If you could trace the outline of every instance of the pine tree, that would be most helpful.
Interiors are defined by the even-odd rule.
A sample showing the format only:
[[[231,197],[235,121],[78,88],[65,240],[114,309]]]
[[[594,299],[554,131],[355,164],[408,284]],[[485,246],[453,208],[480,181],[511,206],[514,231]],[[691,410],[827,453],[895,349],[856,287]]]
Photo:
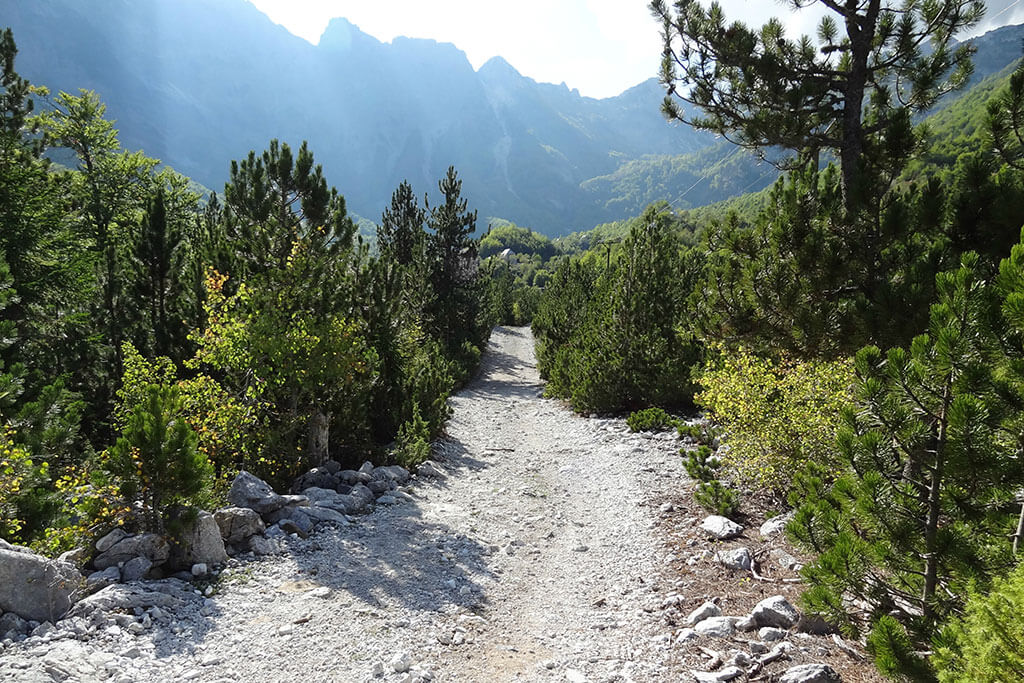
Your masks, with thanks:
[[[112,474],[120,478],[122,493],[127,501],[142,503],[144,523],[148,529],[163,533],[169,508],[175,504],[189,504],[212,477],[212,467],[204,454],[198,450],[197,436],[182,417],[183,409],[180,393],[175,386],[150,385],[147,389],[145,401],[136,407],[116,444],[109,451],[108,466]]]
[[[480,306],[480,293],[478,285],[477,242],[472,236],[476,229],[477,211],[467,211],[468,201],[461,196],[462,184],[454,167],[449,167],[446,176],[438,183],[443,202],[433,207],[426,205],[429,211],[428,226],[431,231],[427,245],[429,280],[433,290],[433,300],[429,303],[430,330],[451,351],[459,349],[464,342],[480,343],[483,332],[478,329],[477,318]]]
[[[402,266],[411,266],[422,252],[425,242],[424,224],[427,216],[425,210],[419,207],[410,185],[407,181],[403,181],[392,195],[391,204],[384,212],[377,230],[378,246],[382,255],[393,260]]]
[[[227,235],[237,253],[236,271],[232,275],[243,280],[286,268],[296,242],[302,241],[309,245],[310,252],[318,255],[325,267],[318,277],[329,278],[327,266],[341,253],[351,248],[355,226],[347,214],[344,199],[333,186],[329,188],[321,165],[315,164],[313,154],[304,140],[295,156],[289,145],[274,139],[260,156],[252,150],[244,161],[231,161],[230,178],[224,193],[224,216]],[[311,282],[310,287],[316,287],[321,282]]]
[[[910,675],[922,669],[900,629],[908,628],[911,644],[925,644],[941,620],[955,609],[971,580],[983,580],[1009,564],[1008,532],[1015,520],[1007,508],[1024,482],[1024,467],[1015,455],[1019,440],[1007,430],[1008,420],[1022,409],[1019,397],[1002,374],[1005,323],[1000,322],[997,290],[978,275],[978,257],[968,253],[959,269],[937,276],[938,301],[931,309],[929,334],[916,337],[908,349],[895,348],[884,354],[876,347],[866,347],[856,355],[857,409],[848,411],[838,445],[847,470],[829,487],[818,473],[803,477],[790,501],[799,508],[789,530],[797,542],[819,556],[803,571],[811,587],[803,598],[810,611],[824,614],[854,634],[867,623],[875,628],[870,643],[881,669]],[[860,613],[851,597],[867,605],[866,613]]]
[[[661,79],[668,91],[662,108],[667,118],[685,121],[761,152],[775,146],[798,153],[797,163],[817,167],[820,151],[833,152],[840,158],[843,205],[852,215],[868,200],[880,200],[879,183],[883,188],[895,177],[915,146],[910,117],[930,107],[943,93],[964,86],[971,73],[971,48],[967,43],[953,48],[954,36],[978,23],[984,13],[984,3],[977,0],[944,0],[940,2],[837,2],[833,0],[818,0],[829,12],[819,24],[816,38],[786,39],[783,22],[776,18],[756,30],[736,21],[728,25],[720,4],[714,3],[707,9],[695,0],[678,0],[670,5],[663,0],[652,0],[651,11],[662,24],[663,52]],[[677,99],[701,109],[700,115],[682,111]],[[790,0],[794,10],[814,4],[814,0]]]
[[[135,258],[137,265],[136,291],[146,307],[146,323],[143,327],[153,344],[145,346],[150,355],[177,357],[173,351],[180,347],[184,332],[180,316],[176,315],[180,296],[180,279],[184,266],[184,248],[182,231],[168,221],[164,189],[160,188],[150,202],[135,246]]]

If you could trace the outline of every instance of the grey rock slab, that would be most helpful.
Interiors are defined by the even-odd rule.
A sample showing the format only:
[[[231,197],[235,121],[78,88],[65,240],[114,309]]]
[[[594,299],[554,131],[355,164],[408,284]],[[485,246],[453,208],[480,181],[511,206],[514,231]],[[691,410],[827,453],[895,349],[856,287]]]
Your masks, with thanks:
[[[106,551],[94,558],[93,564],[96,569],[105,569],[131,560],[137,557],[147,557],[155,567],[166,562],[171,552],[171,546],[164,537],[150,533],[145,533],[126,537],[116,542]]]
[[[118,527],[106,534],[95,543],[96,550],[101,553],[107,551],[115,544],[130,535],[123,529]]]
[[[316,524],[327,522],[343,526],[347,525],[348,521],[344,513],[328,507],[319,505],[315,505],[305,509],[305,514]]]
[[[799,611],[782,595],[776,595],[765,599],[758,603],[751,612],[751,616],[759,627],[773,627],[788,629],[797,624],[800,617]]]
[[[252,509],[261,514],[272,512],[279,509],[287,504],[286,498],[275,492],[269,484],[248,472],[243,470],[236,477],[228,493],[227,498],[233,505]]]
[[[55,622],[66,614],[77,598],[83,586],[83,578],[74,566],[54,561],[26,550],[15,549],[13,545],[0,549],[0,611],[13,613],[27,620]]]
[[[446,476],[443,470],[435,463],[431,461],[426,461],[418,466],[416,473],[418,478],[429,478],[440,479]]]
[[[334,500],[340,495],[336,490],[317,487],[310,487],[303,490],[302,494],[307,497],[312,505],[323,502],[330,502]]]
[[[410,481],[411,476],[408,470],[398,465],[392,465],[375,468],[372,473],[375,478],[382,478],[395,483],[398,485],[402,485]]]
[[[841,679],[838,673],[828,665],[822,664],[804,664],[789,668],[779,679],[779,683],[841,683]]]
[[[276,554],[281,551],[281,547],[278,542],[265,536],[254,536],[249,539],[249,549],[258,555],[271,555]]]
[[[686,617],[685,621],[686,625],[691,626],[711,617],[721,616],[721,609],[714,602],[706,602],[694,610]]]
[[[152,560],[144,556],[140,556],[126,562],[121,569],[121,579],[126,582],[139,581],[143,579],[153,566]]]
[[[699,635],[712,637],[727,638],[735,634],[736,628],[737,617],[710,617],[699,622],[693,626],[693,630]]]
[[[226,562],[228,558],[220,528],[213,514],[202,510],[193,522],[184,532],[182,536],[183,556],[183,567],[190,567],[195,564],[203,564],[212,565]]]
[[[708,516],[701,524],[700,527],[708,536],[717,540],[727,540],[740,535],[743,530],[742,526],[725,517],[717,515]]]
[[[335,489],[340,482],[339,477],[332,473],[325,467],[316,467],[299,477],[295,482],[293,486],[293,490],[302,491],[308,488],[313,487],[331,489]]]
[[[716,552],[714,556],[715,562],[729,569],[738,570],[749,570],[752,565],[752,555],[748,548],[743,547]]]
[[[367,483],[373,480],[373,476],[370,472],[366,472],[354,470],[343,470],[338,473],[339,482],[351,486],[360,483]]]
[[[133,612],[137,609],[144,610],[154,607],[169,609],[177,608],[188,602],[200,599],[186,582],[175,579],[162,580],[143,584],[117,584],[109,586],[90,596],[79,601],[71,612],[71,616],[88,616],[98,610],[105,612]]]
[[[116,565],[102,570],[94,572],[88,575],[86,579],[86,587],[89,592],[94,592],[107,586],[121,581],[121,571]]]
[[[229,544],[235,545],[241,543],[256,534],[262,534],[265,530],[265,525],[259,514],[250,508],[242,507],[231,507],[218,510],[214,513],[214,518],[217,523],[224,541]]]
[[[10,632],[18,634],[27,634],[29,631],[29,624],[27,620],[16,614],[11,612],[5,612],[0,618],[0,637]]]

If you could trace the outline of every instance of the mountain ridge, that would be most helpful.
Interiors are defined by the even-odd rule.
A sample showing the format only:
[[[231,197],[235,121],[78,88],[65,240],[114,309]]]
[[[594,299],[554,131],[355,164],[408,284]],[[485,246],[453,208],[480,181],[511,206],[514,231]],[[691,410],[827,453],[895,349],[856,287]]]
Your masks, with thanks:
[[[141,149],[208,187],[219,189],[227,179],[230,161],[264,149],[273,137],[295,146],[307,139],[329,180],[344,195],[353,213],[378,217],[398,184],[407,179],[417,194],[432,193],[449,165],[455,165],[464,181],[464,193],[483,216],[500,216],[554,237],[637,214],[649,200],[677,198],[696,182],[704,182],[688,195],[691,206],[718,200],[742,191],[764,173],[744,168],[709,134],[665,122],[658,109],[664,91],[653,78],[606,99],[588,98],[562,84],[537,83],[499,56],[474,70],[464,52],[451,43],[402,37],[384,44],[345,19],[331,20],[316,46],[294,35],[244,0],[95,0],[86,5],[74,0],[8,0],[6,18],[19,45],[18,70],[34,83],[72,92],[81,87],[97,91],[117,123],[125,148]],[[706,180],[704,163],[732,176],[714,183]]]

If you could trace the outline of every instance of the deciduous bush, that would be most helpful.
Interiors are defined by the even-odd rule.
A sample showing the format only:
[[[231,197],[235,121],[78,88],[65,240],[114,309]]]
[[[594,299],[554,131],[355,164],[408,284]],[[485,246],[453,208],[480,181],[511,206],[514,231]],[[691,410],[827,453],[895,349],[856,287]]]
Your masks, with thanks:
[[[782,493],[808,460],[833,467],[835,460],[835,440],[841,426],[841,410],[852,402],[853,371],[849,360],[825,361],[795,361],[787,358],[777,361],[755,355],[744,348],[731,349],[718,345],[711,356],[699,381],[702,389],[696,398],[723,428],[729,449],[723,457],[743,481]]]

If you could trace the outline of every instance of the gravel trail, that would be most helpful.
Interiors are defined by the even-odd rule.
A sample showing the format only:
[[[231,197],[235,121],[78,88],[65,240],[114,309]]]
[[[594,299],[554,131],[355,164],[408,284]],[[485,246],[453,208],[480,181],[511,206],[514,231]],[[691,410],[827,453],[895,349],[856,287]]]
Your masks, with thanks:
[[[668,630],[657,608],[667,588],[659,585],[661,570],[670,560],[657,530],[658,505],[684,481],[678,440],[629,434],[622,420],[585,419],[552,400],[542,399],[529,328],[496,328],[477,379],[450,400],[455,411],[435,457],[444,477],[412,481],[412,501],[383,506],[343,528],[324,528],[306,539],[290,538],[287,553],[231,565],[207,597],[185,590],[169,608],[131,615],[77,637],[63,626],[48,637],[35,637],[0,652],[0,680],[235,681],[640,681],[679,680],[683,672],[666,644]]]

